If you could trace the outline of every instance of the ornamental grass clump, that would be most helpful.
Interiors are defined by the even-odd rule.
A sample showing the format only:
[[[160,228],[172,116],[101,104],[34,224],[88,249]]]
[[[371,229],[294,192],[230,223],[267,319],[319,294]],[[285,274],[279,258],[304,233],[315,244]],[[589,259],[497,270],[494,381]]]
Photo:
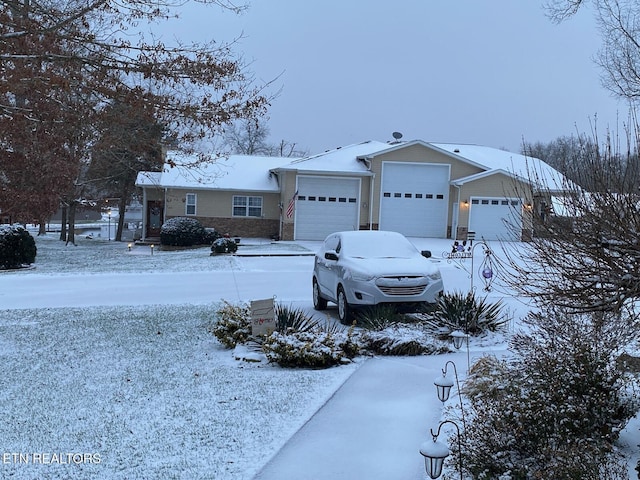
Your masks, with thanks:
[[[358,335],[358,341],[362,350],[367,353],[376,355],[407,356],[447,352],[449,350],[444,343],[434,341],[428,333],[412,317],[398,312],[396,306],[381,304],[359,311],[354,324],[362,329]]]
[[[418,315],[432,331],[436,331],[444,327],[451,331],[460,330],[472,335],[479,335],[488,331],[495,332],[505,327],[509,319],[503,310],[503,304],[502,300],[492,303],[488,302],[486,298],[478,299],[474,291],[467,293],[456,292],[452,293],[446,293],[440,297],[432,311]]]
[[[275,308],[276,330],[280,333],[285,334],[291,332],[305,332],[313,330],[319,327],[319,323],[313,316],[309,316],[303,309],[295,308],[286,305],[276,304]]]

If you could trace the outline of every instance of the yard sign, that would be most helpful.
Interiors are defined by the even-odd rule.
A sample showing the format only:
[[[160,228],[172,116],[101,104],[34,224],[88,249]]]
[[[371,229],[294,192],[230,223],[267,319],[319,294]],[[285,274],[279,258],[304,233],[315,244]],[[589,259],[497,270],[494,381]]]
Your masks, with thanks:
[[[274,305],[274,298],[268,298],[270,299],[256,300],[251,301],[251,320],[252,334],[253,336],[268,335],[274,331],[276,327]]]

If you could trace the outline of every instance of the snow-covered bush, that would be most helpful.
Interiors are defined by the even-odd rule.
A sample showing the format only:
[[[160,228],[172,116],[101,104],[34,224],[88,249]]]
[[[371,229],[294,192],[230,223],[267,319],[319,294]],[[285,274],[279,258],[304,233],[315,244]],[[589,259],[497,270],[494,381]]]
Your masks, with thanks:
[[[462,330],[471,335],[478,335],[488,331],[496,331],[503,327],[508,321],[508,317],[503,311],[502,300],[491,304],[485,299],[478,299],[473,291],[466,293],[457,292],[451,293],[446,293],[440,297],[433,311],[417,315],[435,330],[445,327],[451,330]]]
[[[283,367],[312,368],[327,368],[347,362],[353,357],[353,346],[350,336],[351,329],[347,332],[317,327],[306,331],[291,331],[287,333],[274,332],[264,339],[263,348],[269,361],[276,363]]]
[[[202,242],[202,244],[207,245],[212,245],[214,241],[220,238],[221,238],[221,234],[213,228],[205,228],[205,233]]]
[[[5,226],[0,226],[0,268],[7,269],[17,268],[31,264],[35,261],[37,250],[34,238],[31,235],[22,225],[7,225]]]
[[[251,337],[251,325],[250,321],[251,315],[250,308],[248,304],[233,305],[225,301],[222,306],[216,312],[217,320],[212,329],[214,335],[226,348],[234,348],[237,344],[246,342]]]
[[[224,238],[219,238],[215,240],[212,244],[211,248],[212,254],[235,253],[238,248],[237,244],[234,240],[229,238],[223,237]]]
[[[514,356],[506,360],[483,358],[473,366],[464,389],[470,405],[464,437],[463,464],[473,478],[488,479],[508,474],[510,479],[551,478],[626,478],[626,464],[613,445],[620,431],[637,410],[638,405],[629,388],[631,379],[616,368],[616,359],[628,333],[611,321],[602,318],[610,313],[568,315],[556,309],[532,314],[523,321],[530,331],[513,336],[511,348]]]
[[[206,235],[206,231],[200,222],[196,218],[180,217],[176,217],[168,220],[162,225],[160,235],[161,244],[171,246],[190,246],[203,244]]]
[[[357,337],[357,341],[363,351],[377,355],[417,355],[449,352],[449,348],[445,343],[434,340],[433,335],[423,328],[422,322],[416,320],[419,316],[401,314],[395,306],[382,304],[361,310],[356,317],[356,326],[363,328]]]
[[[402,356],[412,356],[416,355],[448,353],[450,350],[447,343],[434,339],[432,335],[416,326],[398,324],[378,330],[366,330],[360,333],[358,340],[361,349],[372,354],[379,355]]]

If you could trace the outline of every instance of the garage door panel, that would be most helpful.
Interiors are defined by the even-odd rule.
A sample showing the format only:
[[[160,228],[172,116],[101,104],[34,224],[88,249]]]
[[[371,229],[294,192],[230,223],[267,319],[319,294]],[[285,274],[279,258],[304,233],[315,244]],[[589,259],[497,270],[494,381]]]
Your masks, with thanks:
[[[477,238],[483,238],[489,240],[499,240],[516,241],[520,239],[522,224],[522,200],[515,198],[495,198],[482,197],[471,199],[469,218],[469,231],[474,231]]]
[[[448,217],[448,199],[450,170],[448,165],[442,165],[407,163],[390,163],[383,164],[383,173],[381,199],[380,228],[386,230],[394,230],[408,236],[423,237],[445,237]]]
[[[298,199],[296,203],[295,238],[301,240],[323,240],[328,235],[337,231],[359,229],[358,211],[360,184],[360,179],[333,177],[298,177]]]

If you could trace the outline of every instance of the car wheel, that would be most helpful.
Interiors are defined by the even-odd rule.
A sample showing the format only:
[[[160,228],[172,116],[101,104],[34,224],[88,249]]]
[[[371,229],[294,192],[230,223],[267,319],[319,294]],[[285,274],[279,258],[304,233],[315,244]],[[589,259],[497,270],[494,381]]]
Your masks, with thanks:
[[[339,286],[338,288],[337,297],[338,313],[339,319],[342,324],[347,325],[351,323],[352,312],[351,308],[348,303],[343,287]]]
[[[313,301],[314,309],[319,310],[325,310],[327,307],[327,300],[321,296],[319,286],[316,279],[314,277],[313,282]]]

